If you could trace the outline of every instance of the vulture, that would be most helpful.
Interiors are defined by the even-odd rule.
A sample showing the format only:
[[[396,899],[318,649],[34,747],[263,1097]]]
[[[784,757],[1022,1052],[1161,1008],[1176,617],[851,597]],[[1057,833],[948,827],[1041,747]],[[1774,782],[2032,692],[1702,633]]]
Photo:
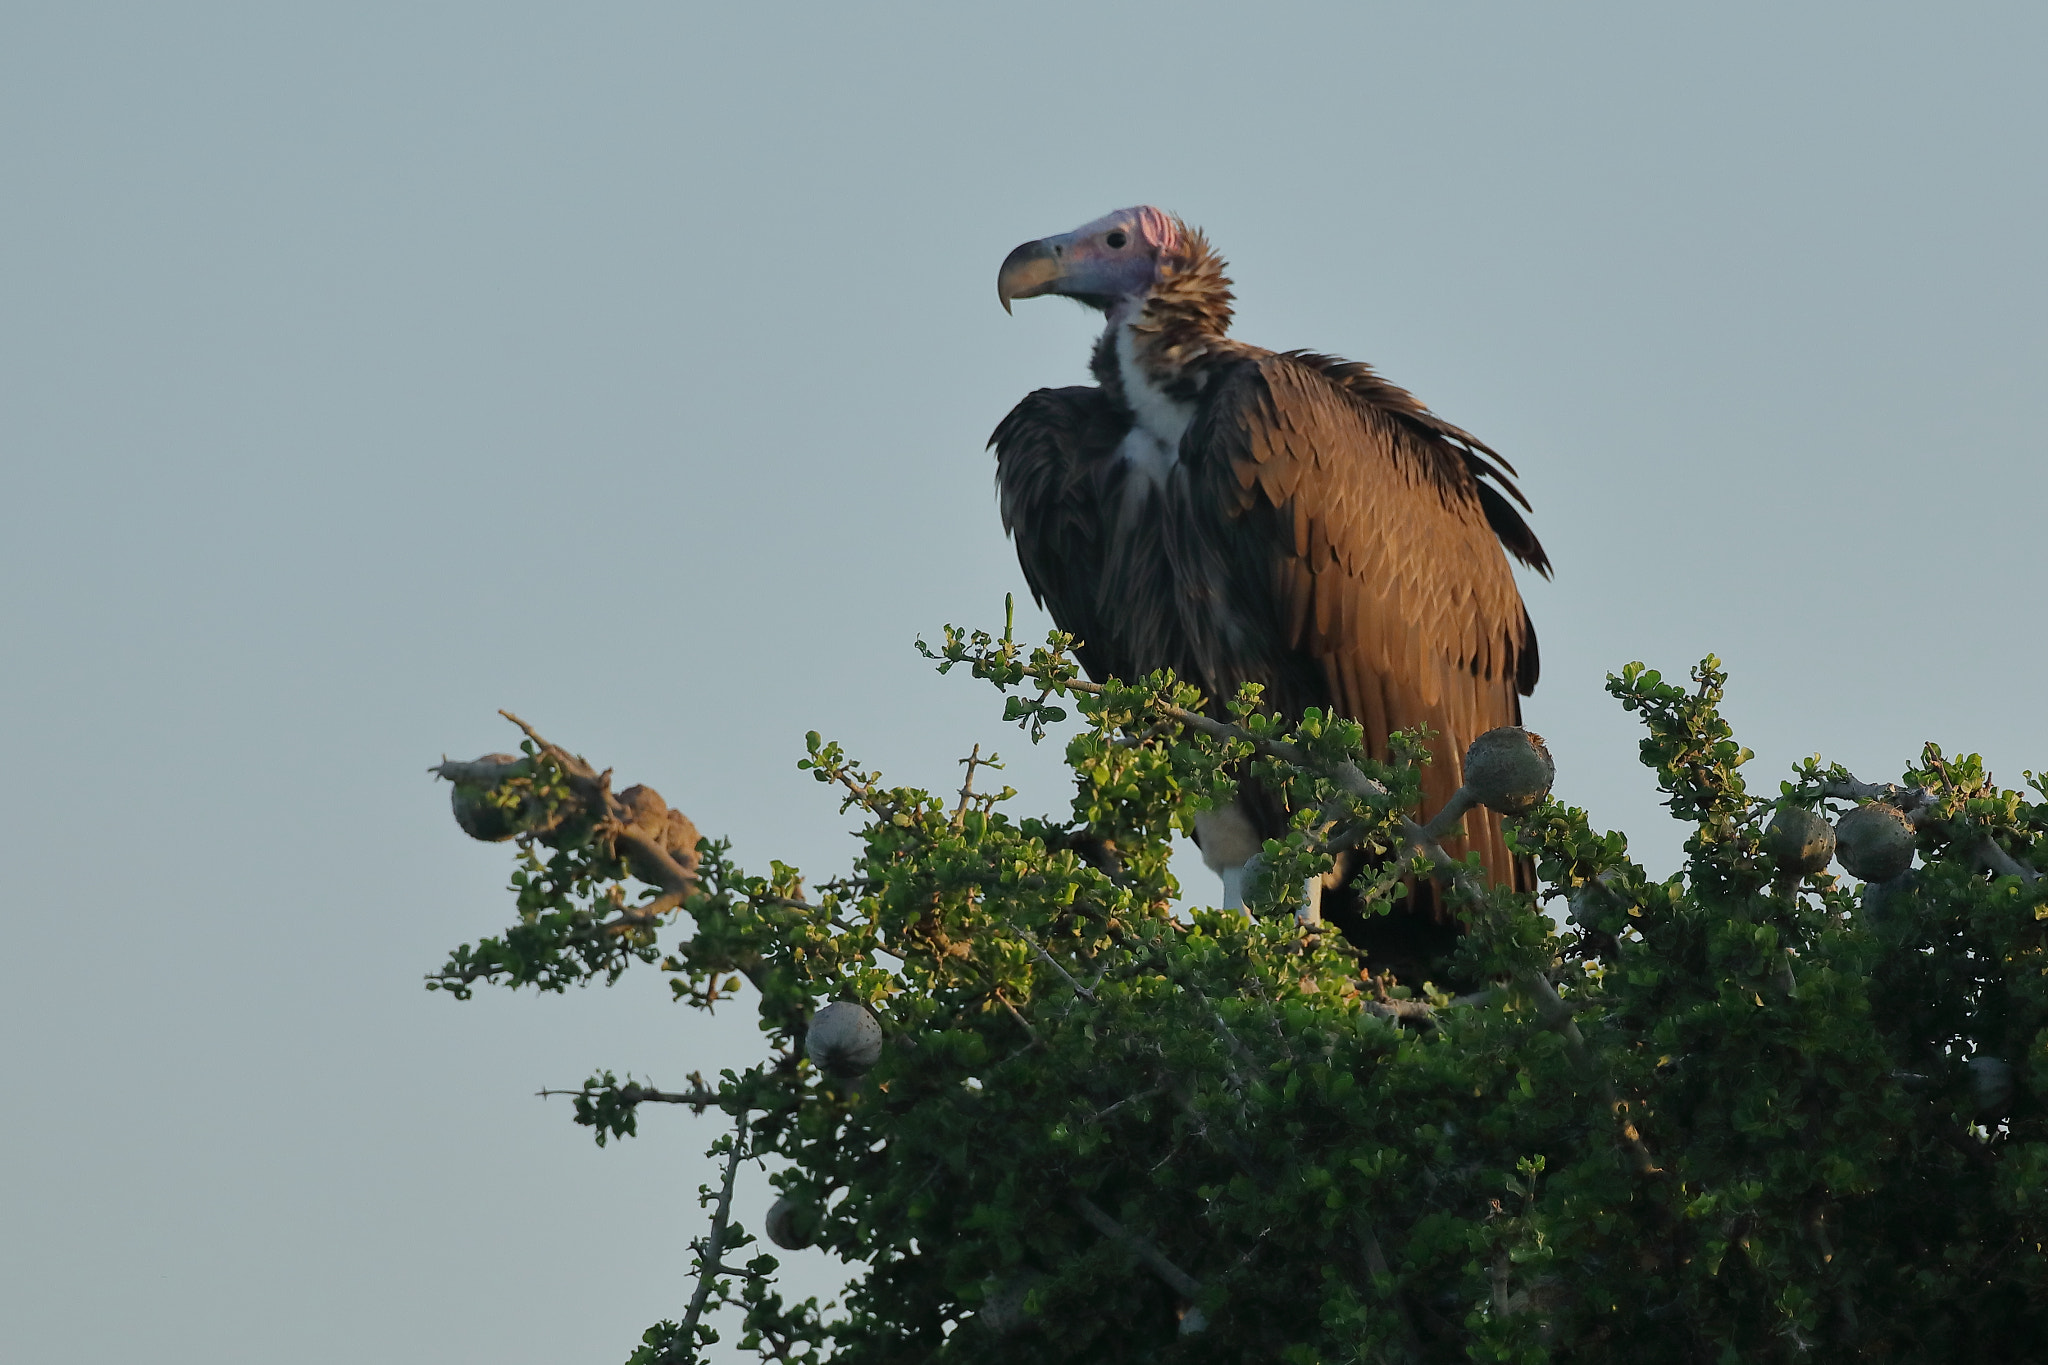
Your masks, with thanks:
[[[1156,207],[1137,206],[1014,249],[999,269],[999,301],[1061,294],[1106,316],[1089,365],[1096,384],[1030,392],[993,433],[1001,514],[1034,597],[1075,640],[1078,660],[1090,677],[1138,678],[1163,667],[1201,688],[1217,709],[1246,681],[1263,684],[1265,704],[1294,719],[1310,705],[1360,721],[1369,753],[1385,758],[1391,732],[1426,725],[1435,735],[1423,779],[1424,813],[1433,813],[1460,784],[1464,747],[1487,729],[1521,723],[1520,700],[1538,681],[1538,645],[1507,556],[1549,576],[1548,557],[1516,508],[1529,509],[1503,457],[1364,365],[1308,351],[1272,352],[1230,337],[1233,294],[1223,261],[1201,232]],[[1355,858],[1329,877],[1322,910],[1369,959],[1402,977],[1443,957],[1458,933],[1433,885],[1417,886],[1394,914],[1361,918],[1339,890],[1361,867]],[[1205,863],[1223,877],[1226,905],[1241,904],[1243,868],[1265,839],[1285,832],[1288,813],[1247,782],[1233,808],[1203,814],[1195,832]],[[1497,814],[1476,810],[1447,849],[1456,857],[1475,847],[1494,882],[1528,886],[1531,870],[1508,853]]]

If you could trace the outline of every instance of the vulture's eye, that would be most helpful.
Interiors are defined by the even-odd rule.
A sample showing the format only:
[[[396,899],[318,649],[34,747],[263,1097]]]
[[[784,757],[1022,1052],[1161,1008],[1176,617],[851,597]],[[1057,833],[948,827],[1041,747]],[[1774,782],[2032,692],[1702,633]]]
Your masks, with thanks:
[[[1126,245],[1128,238],[1122,230],[1115,230],[1108,233],[1105,239],[1107,245],[1112,249],[1120,249]]]

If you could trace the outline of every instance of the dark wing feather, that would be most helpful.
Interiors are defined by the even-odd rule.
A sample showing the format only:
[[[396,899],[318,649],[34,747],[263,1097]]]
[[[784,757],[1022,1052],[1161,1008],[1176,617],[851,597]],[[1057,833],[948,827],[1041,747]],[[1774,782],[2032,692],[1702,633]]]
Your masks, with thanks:
[[[1126,644],[1106,624],[1098,607],[1110,532],[1103,511],[1120,476],[1115,455],[1130,423],[1098,387],[1077,386],[1033,391],[1002,420],[988,443],[997,455],[997,478],[1004,525],[1015,541],[1021,566],[1035,598],[1063,629],[1083,641],[1076,654],[1092,677],[1135,675]]]
[[[1522,562],[1546,577],[1550,576],[1551,566],[1541,545],[1520,514],[1497,487],[1475,478],[1474,487],[1487,522],[1504,548]],[[1509,493],[1520,494],[1511,483],[1501,480]],[[1525,693],[1533,688],[1533,674],[1530,686],[1523,689]]]
[[[1392,385],[1358,383],[1359,367],[1296,354],[1248,358],[1219,375],[1181,446],[1191,476],[1236,523],[1229,535],[1236,584],[1271,597],[1239,608],[1287,626],[1284,646],[1320,664],[1318,696],[1290,687],[1268,697],[1287,712],[1328,704],[1363,723],[1369,752],[1384,754],[1390,732],[1426,724],[1438,734],[1424,782],[1425,808],[1434,811],[1460,785],[1462,750],[1479,732],[1520,722],[1519,693],[1534,682],[1535,640],[1505,555],[1494,504],[1514,514],[1498,494],[1489,503],[1471,464],[1478,443],[1440,423]],[[1507,882],[1516,876],[1495,815],[1478,812],[1466,824],[1493,878]]]

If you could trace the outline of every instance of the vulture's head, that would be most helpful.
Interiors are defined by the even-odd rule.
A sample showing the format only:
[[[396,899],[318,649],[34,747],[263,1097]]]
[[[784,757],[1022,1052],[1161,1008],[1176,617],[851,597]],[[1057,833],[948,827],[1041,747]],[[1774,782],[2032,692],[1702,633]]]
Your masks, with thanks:
[[[1170,267],[1194,238],[1177,218],[1149,205],[1116,211],[1070,232],[1023,244],[1010,253],[999,270],[998,298],[1008,312],[1012,300],[1051,294],[1069,297],[1106,313],[1120,300],[1144,296],[1160,279],[1163,265]]]

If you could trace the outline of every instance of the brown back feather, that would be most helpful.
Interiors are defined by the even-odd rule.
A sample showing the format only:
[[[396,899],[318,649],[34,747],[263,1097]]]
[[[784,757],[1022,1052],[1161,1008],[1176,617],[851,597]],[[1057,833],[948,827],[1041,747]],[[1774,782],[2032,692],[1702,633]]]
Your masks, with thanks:
[[[1460,785],[1463,748],[1485,729],[1520,723],[1519,694],[1533,684],[1534,634],[1464,449],[1409,396],[1390,385],[1359,383],[1359,367],[1292,353],[1245,360],[1222,372],[1183,444],[1183,454],[1215,503],[1230,508],[1236,583],[1269,585],[1268,619],[1288,624],[1283,646],[1316,661],[1318,688],[1269,698],[1292,715],[1309,705],[1330,706],[1364,724],[1368,751],[1383,756],[1391,731],[1425,725],[1437,733],[1424,783],[1425,809],[1434,810]],[[1507,882],[1516,876],[1495,816],[1468,817],[1467,827],[1492,877]]]

